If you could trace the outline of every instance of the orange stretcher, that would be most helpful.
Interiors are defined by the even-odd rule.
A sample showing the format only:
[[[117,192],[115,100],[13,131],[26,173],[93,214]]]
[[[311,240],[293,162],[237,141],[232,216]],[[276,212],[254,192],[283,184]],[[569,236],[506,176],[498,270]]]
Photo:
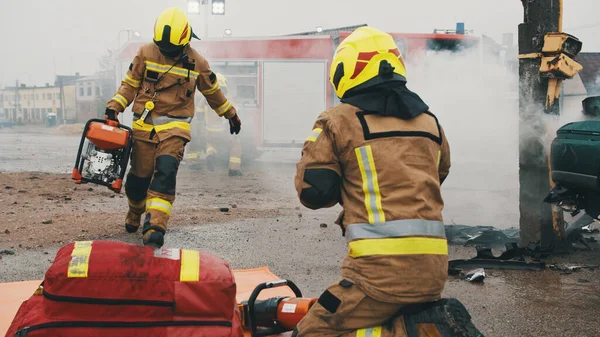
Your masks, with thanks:
[[[38,287],[42,280],[36,280],[34,281],[29,281],[6,283],[0,283],[0,336],[4,336],[22,302],[28,299]],[[236,298],[238,303],[248,300],[253,290],[258,284],[281,279],[271,272],[268,267],[259,267],[261,268],[238,270],[234,271],[237,287],[237,294]],[[278,296],[294,296],[294,293],[288,287],[279,287],[277,288],[267,289],[261,292],[258,299],[265,299]],[[290,336],[291,332],[277,336]],[[249,332],[245,332],[245,336],[250,337]]]

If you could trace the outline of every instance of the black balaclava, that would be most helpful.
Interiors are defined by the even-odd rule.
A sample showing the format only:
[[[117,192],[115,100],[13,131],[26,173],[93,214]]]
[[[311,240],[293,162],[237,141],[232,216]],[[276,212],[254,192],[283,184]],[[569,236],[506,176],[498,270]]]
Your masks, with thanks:
[[[411,119],[429,110],[429,106],[415,93],[409,90],[406,86],[406,80],[399,75],[393,72],[394,68],[385,60],[380,63],[380,68],[378,76],[372,80],[368,81],[365,86],[360,85],[348,91],[341,100],[342,103],[346,103],[357,107],[367,112],[373,112],[385,116],[392,116],[404,119]],[[374,80],[379,83],[372,85],[368,84]]]

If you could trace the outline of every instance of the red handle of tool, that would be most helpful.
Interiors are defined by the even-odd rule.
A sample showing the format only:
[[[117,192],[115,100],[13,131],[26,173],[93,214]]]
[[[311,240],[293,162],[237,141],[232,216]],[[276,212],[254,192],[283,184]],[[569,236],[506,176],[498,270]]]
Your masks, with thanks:
[[[119,121],[109,120],[111,119],[105,119],[107,125],[115,127],[118,127],[119,125]]]

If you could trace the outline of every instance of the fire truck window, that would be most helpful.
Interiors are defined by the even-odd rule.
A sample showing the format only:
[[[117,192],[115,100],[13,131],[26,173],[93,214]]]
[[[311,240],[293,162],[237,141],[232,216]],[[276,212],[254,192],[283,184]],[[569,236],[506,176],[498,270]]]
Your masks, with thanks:
[[[222,73],[227,79],[231,97],[238,105],[246,107],[257,107],[258,101],[258,66],[257,62],[236,62],[213,62],[212,68],[214,72]]]
[[[238,99],[250,99],[252,100],[256,98],[255,90],[255,86],[245,85],[238,85],[237,88],[237,95]]]

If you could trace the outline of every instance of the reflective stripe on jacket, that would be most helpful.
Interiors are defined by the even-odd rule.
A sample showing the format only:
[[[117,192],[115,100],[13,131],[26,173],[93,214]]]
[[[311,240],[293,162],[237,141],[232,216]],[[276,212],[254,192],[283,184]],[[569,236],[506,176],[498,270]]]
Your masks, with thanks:
[[[121,112],[133,102],[133,112],[138,115],[143,112],[145,103],[154,97],[155,107],[149,115],[149,119],[154,121],[162,117],[181,118],[194,118],[194,101],[195,91],[198,90],[203,94],[211,108],[226,118],[230,118],[237,112],[220,90],[216,76],[212,71],[207,61],[195,50],[188,45],[183,52],[187,57],[175,60],[162,55],[156,45],[151,42],[140,47],[121,83],[114,97],[107,103],[106,108]],[[189,139],[189,122],[174,121],[160,124],[153,122],[144,123],[159,126],[154,128],[156,132],[177,128],[182,129],[177,132],[187,132]],[[134,122],[133,127],[139,131],[152,130],[148,125],[136,126]]]
[[[302,149],[302,157],[298,164],[295,183],[301,202],[309,208],[331,207],[338,203],[343,204],[343,212],[337,222],[344,228],[349,250],[342,269],[343,276],[358,283],[369,296],[384,302],[412,302],[439,298],[447,278],[447,244],[442,216],[443,202],[439,186],[448,174],[450,165],[450,149],[443,130],[434,115],[428,112],[409,120],[363,112],[350,104],[339,104],[319,116]],[[339,181],[339,186],[332,185],[332,181]]]

